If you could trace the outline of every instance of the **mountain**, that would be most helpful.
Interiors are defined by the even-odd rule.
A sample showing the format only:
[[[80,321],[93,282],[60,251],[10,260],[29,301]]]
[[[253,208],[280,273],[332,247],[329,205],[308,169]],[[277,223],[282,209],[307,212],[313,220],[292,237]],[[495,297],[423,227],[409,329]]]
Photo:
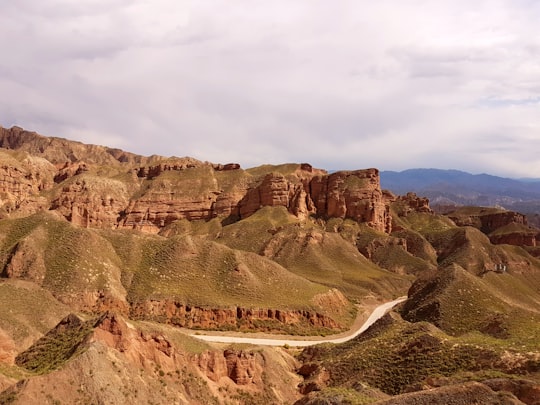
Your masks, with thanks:
[[[386,171],[381,171],[381,181],[382,187],[391,190],[396,193],[404,193],[412,191],[430,198],[433,204],[480,205],[492,206],[499,205],[511,210],[518,204],[530,203],[535,207],[540,207],[540,182],[532,180],[528,181],[510,179],[484,174],[475,175],[457,170],[417,169],[411,169],[400,172]]]
[[[302,162],[242,169],[238,164],[205,162],[189,157],[141,156],[120,150],[40,135],[17,127],[0,129],[0,403],[282,404],[535,403],[540,394],[540,231],[529,226],[524,215],[500,208],[460,207],[445,215],[434,212],[426,198],[407,191],[400,196],[381,189],[379,170],[372,168],[330,173]],[[407,294],[407,300],[361,335],[341,345],[323,344],[302,349],[238,344],[207,343],[197,339],[197,333],[271,335],[327,336],[357,327],[375,305]]]

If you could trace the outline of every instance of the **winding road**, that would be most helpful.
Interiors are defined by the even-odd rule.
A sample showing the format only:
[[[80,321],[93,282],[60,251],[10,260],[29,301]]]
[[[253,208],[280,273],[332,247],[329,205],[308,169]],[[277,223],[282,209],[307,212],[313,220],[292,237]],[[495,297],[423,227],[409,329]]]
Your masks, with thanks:
[[[275,339],[231,336],[221,335],[202,335],[198,333],[189,333],[189,335],[197,339],[209,342],[224,343],[241,343],[257,345],[274,346],[282,346],[287,345],[293,347],[304,347],[324,343],[343,343],[352,339],[364,332],[387,312],[396,305],[406,300],[407,297],[401,297],[397,299],[383,304],[375,308],[368,318],[358,329],[354,330],[351,334],[344,337],[331,339],[304,340],[286,339]]]

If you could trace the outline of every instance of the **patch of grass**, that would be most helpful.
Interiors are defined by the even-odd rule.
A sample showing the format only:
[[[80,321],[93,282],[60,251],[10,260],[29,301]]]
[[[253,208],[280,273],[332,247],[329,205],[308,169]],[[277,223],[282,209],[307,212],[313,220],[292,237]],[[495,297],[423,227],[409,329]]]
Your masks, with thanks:
[[[168,238],[127,232],[117,232],[107,231],[100,233],[108,239],[119,257],[124,263],[122,281],[128,292],[128,300],[133,303],[151,299],[156,300],[173,300],[181,304],[199,306],[206,308],[227,308],[234,307],[271,309],[321,311],[313,302],[314,296],[328,292],[328,287],[311,282],[291,273],[271,260],[250,252],[234,250],[224,245],[205,240],[204,236],[197,236],[189,233]]]
[[[377,326],[364,335],[342,345],[326,345],[305,350],[303,355],[324,365],[331,372],[331,386],[346,386],[356,381],[364,381],[390,395],[402,393],[408,386],[418,383],[430,376],[441,376],[450,377],[468,372],[475,373],[506,373],[510,371],[517,373],[525,371],[519,366],[512,370],[508,370],[501,360],[506,349],[504,345],[494,346],[486,341],[480,343],[465,336],[458,338],[448,336],[427,323],[409,324],[386,315]]]
[[[107,290],[111,288],[113,270],[120,268],[121,263],[112,246],[106,239],[100,237],[98,233],[91,230],[75,227],[68,223],[56,221],[47,224],[48,241],[44,254],[45,265],[47,270],[43,284],[47,288],[59,295],[68,294],[75,294],[82,291]]]
[[[407,227],[425,236],[432,233],[445,231],[456,227],[454,223],[449,219],[443,216],[428,214],[430,213],[423,213],[411,212],[405,218],[401,218],[407,225]]]
[[[311,393],[311,398],[316,398],[316,401],[321,401],[318,403],[325,403],[348,405],[368,405],[380,400],[380,398],[363,393],[351,388],[341,387],[328,387],[312,394]]]
[[[18,380],[29,377],[31,374],[26,370],[16,365],[9,365],[5,363],[0,363],[0,374],[6,376],[6,377],[11,378]],[[4,403],[0,401],[0,405]]]
[[[47,291],[42,289],[31,283],[22,283],[15,280],[6,280],[0,283],[0,328],[6,331],[18,345],[26,342],[33,337],[45,333],[59,321],[62,317],[66,316],[69,311],[67,307],[59,302]],[[43,311],[44,307],[48,311]]]
[[[13,219],[5,219],[0,221],[0,235],[2,235],[0,241],[0,261],[2,269],[6,264],[16,244],[26,237],[40,225],[50,217],[41,213],[39,214],[35,214],[28,217]]]
[[[300,221],[291,215],[282,207],[264,207],[252,216],[234,224],[224,227],[220,238],[216,240],[233,248],[251,251],[263,255],[285,267],[289,271],[313,282],[337,288],[346,294],[349,299],[358,301],[375,291],[378,296],[394,296],[405,291],[410,281],[406,278],[381,269],[364,257],[354,245],[354,235],[364,230],[350,221],[332,220],[323,228],[310,220]],[[369,238],[374,231],[368,228]]]
[[[285,163],[287,164],[273,165],[263,165],[256,167],[247,169],[246,172],[255,178],[259,178],[271,173],[276,172],[286,176],[292,174],[296,171],[300,169],[300,164],[294,163]]]
[[[21,367],[38,374],[46,373],[59,368],[71,358],[79,353],[84,349],[83,344],[93,329],[95,321],[82,321],[73,315],[70,315],[69,320],[66,327],[58,327],[50,331],[27,350],[19,354],[16,358],[16,364]]]

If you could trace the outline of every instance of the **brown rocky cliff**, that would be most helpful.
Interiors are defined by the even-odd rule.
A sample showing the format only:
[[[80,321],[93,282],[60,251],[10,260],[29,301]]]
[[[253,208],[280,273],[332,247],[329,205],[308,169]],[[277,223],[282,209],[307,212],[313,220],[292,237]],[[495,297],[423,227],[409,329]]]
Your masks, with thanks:
[[[368,169],[364,170],[336,172],[327,176],[317,176],[310,182],[310,196],[314,204],[317,214],[324,217],[350,218],[358,222],[365,222],[374,229],[385,232],[391,232],[391,218],[389,212],[389,207],[384,198],[380,185],[379,173],[377,169]]]
[[[21,170],[20,166],[8,162],[0,170],[0,186],[13,195],[9,210],[20,210],[20,201],[30,200],[28,195],[38,195],[43,190],[50,189],[57,182],[61,187],[51,200],[32,203],[29,213],[42,209],[58,210],[68,220],[80,226],[102,228],[116,227],[137,229],[154,233],[178,219],[205,220],[217,217],[240,219],[248,217],[263,206],[283,206],[294,215],[304,219],[311,215],[323,218],[347,218],[366,223],[378,231],[391,232],[391,223],[388,202],[380,188],[378,169],[336,172],[329,175],[307,164],[286,165],[286,175],[276,171],[255,170],[259,175],[240,169],[238,164],[212,164],[189,158],[176,158],[144,157],[97,145],[88,145],[59,138],[50,138],[15,127],[8,129],[0,127],[0,147],[26,152],[40,157],[48,166],[48,170]],[[113,180],[101,175],[91,175],[101,164],[125,171],[130,180]]]
[[[313,169],[309,165],[303,164],[292,174],[286,176],[277,172],[270,172],[257,179],[236,168],[230,169],[239,171],[237,184],[224,186],[212,166],[178,169],[178,177],[174,181],[169,177],[163,179],[159,176],[154,178],[155,184],[140,197],[130,202],[120,223],[121,227],[132,228],[157,232],[163,227],[178,219],[199,220],[230,216],[240,219],[249,217],[262,207],[269,206],[283,206],[294,215],[302,218],[313,215],[325,218],[337,217],[354,219],[359,222],[366,222],[375,229],[386,232],[391,231],[391,220],[388,204],[380,188],[378,171],[374,169],[360,170],[352,172],[339,172],[328,175]],[[144,171],[144,175],[149,176],[151,171]]]
[[[184,357],[164,335],[157,332],[144,331],[137,329],[129,323],[121,316],[113,312],[106,312],[96,323],[91,337],[91,341],[99,341],[116,350],[123,353],[132,362],[140,366],[145,367],[152,363],[159,364],[160,367],[167,372],[174,371],[177,367],[178,360]]]
[[[490,212],[492,211],[483,212],[481,209],[480,212],[468,215],[456,215],[452,213],[446,215],[455,222],[459,226],[472,226],[480,229],[483,233],[488,234],[502,227],[513,223],[527,226],[527,220],[525,215],[516,212],[510,211]]]
[[[428,198],[418,196],[414,193],[410,192],[403,196],[396,196],[389,191],[385,190],[383,192],[386,201],[391,205],[393,214],[399,217],[406,217],[412,213],[433,213],[433,211],[430,207]],[[391,231],[399,231],[405,229],[398,223],[400,222],[395,220]]]
[[[35,132],[28,131],[16,126],[8,129],[0,126],[0,147],[7,149],[24,151],[30,154],[44,158],[54,164],[63,164],[66,162],[72,162],[85,161],[88,163],[116,165],[124,163],[146,165],[156,159],[156,157],[145,157],[120,150],[103,146],[86,144],[61,138],[43,136]]]
[[[91,176],[83,175],[66,182],[63,186],[59,195],[51,201],[50,209],[60,212],[67,220],[76,225],[84,227],[103,228],[115,228],[118,222],[118,218],[121,213],[129,203],[129,194],[127,188],[124,183],[110,179],[102,178]]]
[[[262,376],[265,364],[263,356],[259,353],[242,350],[227,349],[222,352],[218,351],[207,351],[194,356],[192,360],[207,377],[214,382],[219,382],[220,378],[229,377],[236,385],[243,385],[254,384],[259,385],[263,383]]]
[[[363,246],[359,246],[359,250],[367,259],[372,259],[374,254],[378,249],[392,246],[402,249],[403,251],[407,251],[407,243],[406,239],[402,238],[393,237],[389,237],[391,236],[383,238],[376,238],[370,241],[367,245]]]
[[[491,235],[490,238],[491,243],[496,244],[506,244],[518,246],[526,246],[535,247],[539,245],[540,239],[540,232],[536,230],[527,231],[515,232],[497,235]]]
[[[45,160],[28,155],[16,158],[6,152],[0,152],[0,192],[3,196],[0,203],[0,208],[3,208],[8,214],[16,212],[20,214],[28,214],[47,207],[47,200],[39,195],[42,191],[46,191],[52,188],[54,184],[53,178],[56,170],[52,164]]]
[[[409,212],[422,212],[433,213],[433,211],[429,205],[429,199],[425,197],[418,197],[414,192],[410,192],[403,196],[397,196],[396,201],[403,203],[407,208],[405,215]]]
[[[477,213],[466,215],[458,213],[448,213],[447,216],[455,222],[459,226],[471,226],[480,230],[484,233],[489,236],[491,243],[496,244],[507,244],[519,246],[529,246],[533,247],[537,246],[540,239],[540,230],[528,227],[527,217],[520,213],[512,211],[505,211],[493,212],[493,209],[482,209]]]
[[[261,325],[255,325],[259,321],[272,321],[277,323],[273,326],[269,325],[270,330],[279,330],[280,324],[287,325],[305,325],[315,328],[341,329],[341,325],[329,317],[313,311],[301,310],[287,310],[237,307],[229,308],[205,308],[183,304],[172,300],[149,300],[131,304],[130,317],[134,319],[152,320],[184,327],[192,328],[213,329],[222,328],[227,326],[242,329],[261,329]]]
[[[176,403],[200,405],[211,403],[292,403],[298,398],[297,387],[299,380],[294,373],[298,363],[287,351],[277,348],[260,348],[256,350],[220,349],[213,350],[203,343],[195,341],[170,327],[133,323],[115,313],[108,312],[96,320],[85,321],[73,316],[66,317],[45,342],[46,346],[34,347],[25,352],[27,360],[38,359],[43,366],[55,365],[52,370],[35,374],[17,372],[22,377],[0,380],[0,390],[8,389],[0,394],[0,403],[27,404],[63,403],[166,404]],[[20,362],[24,367],[32,365],[21,358]],[[60,343],[61,349],[51,345],[52,341]],[[65,357],[58,360],[59,353]],[[49,347],[54,347],[52,356]]]

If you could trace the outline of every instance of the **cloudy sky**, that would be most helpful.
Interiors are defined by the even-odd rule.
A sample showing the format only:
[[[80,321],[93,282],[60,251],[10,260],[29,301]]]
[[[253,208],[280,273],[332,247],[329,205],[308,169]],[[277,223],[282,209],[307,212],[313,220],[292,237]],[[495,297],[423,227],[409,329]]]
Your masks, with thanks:
[[[285,1],[231,0],[0,0],[0,126],[16,125],[48,135],[122,148],[136,153],[187,156],[214,162],[239,162],[244,168],[266,163],[307,162],[324,169],[352,169],[370,167],[393,170],[422,167],[450,168],[515,177],[540,177],[540,0],[289,0]]]

